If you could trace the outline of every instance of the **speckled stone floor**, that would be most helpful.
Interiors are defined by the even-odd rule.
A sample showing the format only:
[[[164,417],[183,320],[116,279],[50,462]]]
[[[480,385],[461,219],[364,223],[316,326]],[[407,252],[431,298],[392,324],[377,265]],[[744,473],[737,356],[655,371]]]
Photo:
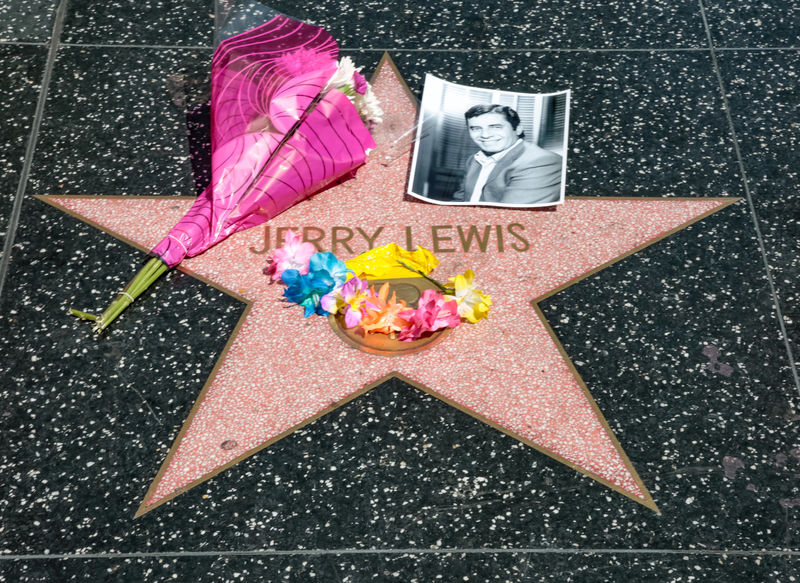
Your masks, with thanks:
[[[208,181],[208,74],[219,8],[210,0],[108,1],[7,0],[0,8],[0,69],[5,89],[0,96],[0,383],[2,443],[0,459],[0,582],[304,581],[343,582],[797,581],[800,577],[800,381],[798,377],[800,241],[800,86],[798,80],[800,8],[796,0],[765,0],[755,3],[714,0],[484,2],[445,0],[422,3],[324,0],[312,3],[273,0],[273,9],[326,28],[368,72],[387,50],[417,98],[426,72],[454,82],[529,92],[572,89],[568,197],[738,197],[742,200],[540,302],[540,308],[662,513],[658,514],[399,379],[392,379],[135,520],[134,514],[246,307],[240,300],[182,272],[171,272],[100,341],[64,313],[73,302],[118,290],[144,257],[139,250],[39,200],[34,195],[192,196]]]

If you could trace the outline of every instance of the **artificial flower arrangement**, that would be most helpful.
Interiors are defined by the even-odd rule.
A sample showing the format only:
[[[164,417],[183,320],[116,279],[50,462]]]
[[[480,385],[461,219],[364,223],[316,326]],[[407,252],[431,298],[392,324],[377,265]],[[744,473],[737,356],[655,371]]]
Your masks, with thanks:
[[[223,40],[213,55],[211,80],[212,156],[212,180],[187,213],[152,250],[146,264],[100,316],[73,309],[69,312],[82,319],[93,321],[96,331],[101,332],[162,275],[186,258],[196,256],[236,232],[261,224],[325,187],[355,171],[375,146],[370,132],[383,113],[368,83],[348,56],[338,61],[338,46],[325,30],[278,15],[263,25]]]
[[[443,285],[428,276],[439,261],[426,249],[419,247],[413,252],[407,251],[392,243],[366,252],[347,262],[342,261],[329,252],[318,252],[313,244],[302,241],[298,234],[288,230],[283,247],[274,250],[264,271],[273,281],[281,281],[287,286],[283,293],[286,299],[304,307],[304,316],[342,314],[346,329],[356,328],[363,334],[386,334],[405,342],[411,342],[446,328],[455,328],[464,320],[473,323],[488,317],[491,304],[490,296],[475,288],[473,271],[467,270],[464,274],[448,278],[449,286]],[[433,283],[437,289],[424,289],[416,308],[409,307],[405,301],[397,299],[388,282],[384,283],[377,292],[369,283],[369,279],[382,279],[409,275],[424,278]]]

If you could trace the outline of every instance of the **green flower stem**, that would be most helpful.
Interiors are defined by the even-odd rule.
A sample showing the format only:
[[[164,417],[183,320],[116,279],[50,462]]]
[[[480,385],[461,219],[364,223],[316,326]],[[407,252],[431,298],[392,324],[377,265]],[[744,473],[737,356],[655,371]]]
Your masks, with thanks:
[[[122,313],[128,306],[154,283],[161,275],[167,271],[167,267],[165,263],[158,258],[151,258],[120,294],[115,299],[106,311],[101,316],[96,326],[97,331],[102,331]]]
[[[112,322],[138,297],[145,291],[164,273],[169,269],[161,259],[153,257],[144,265],[136,275],[111,303],[99,317],[95,315],[71,309],[70,313],[82,319],[94,321],[96,331],[101,332]]]
[[[99,317],[96,315],[80,311],[70,307],[69,312],[70,314],[84,320],[96,321]]]
[[[455,292],[454,288],[448,288],[436,280],[430,277],[423,272],[408,265],[402,261],[398,259],[397,262],[403,267],[419,275],[435,285],[437,287],[444,293],[452,296]]]

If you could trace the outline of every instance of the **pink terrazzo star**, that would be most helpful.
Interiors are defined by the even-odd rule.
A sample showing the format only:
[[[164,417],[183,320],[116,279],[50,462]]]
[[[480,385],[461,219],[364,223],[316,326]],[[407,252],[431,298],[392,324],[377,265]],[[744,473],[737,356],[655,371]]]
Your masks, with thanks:
[[[390,60],[383,60],[374,79],[375,90],[388,112],[375,137],[380,145],[355,179],[310,198],[261,227],[238,233],[198,257],[183,261],[182,268],[246,299],[250,304],[136,514],[142,515],[395,374],[657,512],[655,504],[580,378],[532,299],[543,298],[721,208],[737,199],[570,198],[553,213],[493,208],[436,206],[404,199],[410,148],[408,136],[416,115],[415,103]],[[318,239],[319,245],[345,260],[369,248],[389,243],[422,245],[434,251],[441,261],[434,275],[442,280],[471,268],[479,288],[492,295],[493,305],[489,320],[456,328],[446,340],[420,353],[391,357],[372,355],[346,346],[323,317],[303,318],[300,306],[286,307],[280,285],[271,285],[262,273],[266,248],[282,241],[282,229],[289,227]],[[147,251],[180,219],[193,201],[187,198],[49,196],[41,198]],[[124,315],[116,325],[124,327]]]

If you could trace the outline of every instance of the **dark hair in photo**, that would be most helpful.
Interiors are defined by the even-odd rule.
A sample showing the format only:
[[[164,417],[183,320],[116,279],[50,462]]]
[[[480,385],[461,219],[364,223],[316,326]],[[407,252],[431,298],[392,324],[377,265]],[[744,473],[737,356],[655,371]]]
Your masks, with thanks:
[[[464,114],[467,123],[472,118],[489,113],[497,113],[503,115],[511,125],[512,129],[516,130],[521,122],[520,118],[516,111],[510,107],[496,104],[479,104],[469,108]],[[524,133],[519,136],[524,138]]]

